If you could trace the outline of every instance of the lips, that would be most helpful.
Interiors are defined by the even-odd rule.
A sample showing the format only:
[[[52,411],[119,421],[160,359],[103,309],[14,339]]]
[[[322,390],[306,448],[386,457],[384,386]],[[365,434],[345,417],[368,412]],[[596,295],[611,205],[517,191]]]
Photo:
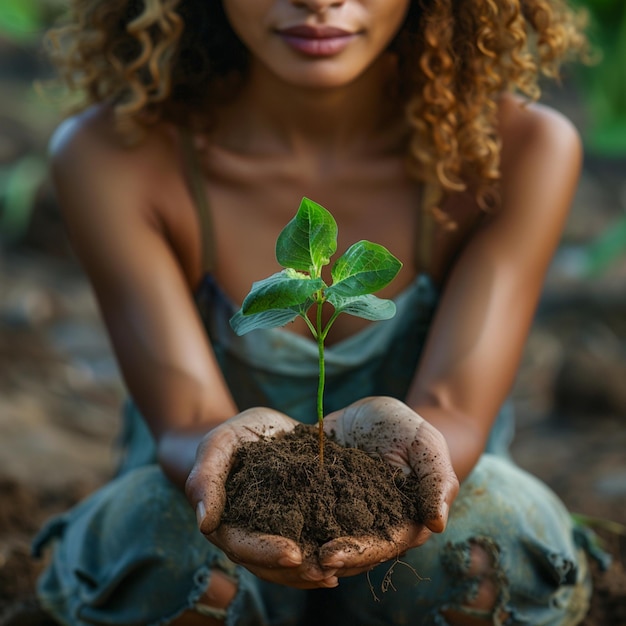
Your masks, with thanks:
[[[354,33],[340,28],[327,26],[296,25],[280,30],[279,32],[287,36],[298,37],[309,39],[328,39],[340,37],[348,37]]]
[[[296,25],[278,30],[279,35],[288,46],[298,53],[310,57],[326,57],[333,56],[343,51],[356,36],[355,33],[337,27],[325,26]]]

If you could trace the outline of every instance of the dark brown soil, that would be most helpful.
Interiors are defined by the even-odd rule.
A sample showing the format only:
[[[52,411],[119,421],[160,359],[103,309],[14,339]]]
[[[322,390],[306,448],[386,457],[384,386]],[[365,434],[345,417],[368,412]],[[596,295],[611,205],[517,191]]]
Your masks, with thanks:
[[[622,563],[615,559],[606,572],[601,572],[596,564],[592,564],[592,571],[594,582],[594,591],[591,606],[588,614],[580,626],[626,626],[626,572]]]
[[[250,530],[287,537],[298,543],[306,556],[314,555],[319,547],[334,538],[371,536],[390,540],[392,530],[406,520],[423,521],[426,504],[418,479],[408,477],[379,457],[371,456],[358,449],[344,447],[326,438],[324,449],[324,463],[320,463],[317,428],[302,425],[286,435],[245,444],[240,450],[226,487],[228,497],[222,522]]]

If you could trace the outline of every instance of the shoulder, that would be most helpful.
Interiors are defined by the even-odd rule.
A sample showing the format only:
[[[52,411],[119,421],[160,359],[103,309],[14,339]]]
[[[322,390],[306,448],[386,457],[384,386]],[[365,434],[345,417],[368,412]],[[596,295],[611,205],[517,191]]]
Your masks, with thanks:
[[[562,113],[544,104],[529,102],[513,95],[507,94],[500,99],[499,108],[499,116],[500,130],[503,140],[525,137],[527,141],[532,142],[539,140],[562,143],[574,142],[580,144],[579,133],[573,123]]]
[[[140,142],[130,146],[116,131],[111,110],[103,106],[95,106],[62,122],[51,137],[48,150],[51,176],[64,218],[69,222],[78,220],[84,223],[88,217],[94,223],[108,218],[127,221],[137,217],[154,224],[161,219],[155,213],[164,211],[169,202],[165,200],[173,195],[172,190],[180,188],[180,167],[178,161],[178,135],[173,128],[162,126],[150,130]]]
[[[65,168],[71,165],[78,167],[97,155],[101,158],[107,154],[122,156],[127,152],[122,141],[115,133],[113,116],[109,108],[103,105],[96,105],[64,120],[56,129],[52,135],[48,145],[49,158],[53,168]]]
[[[49,156],[51,176],[61,214],[70,238],[84,264],[101,272],[102,267],[123,263],[134,265],[136,251],[159,250],[175,255],[190,282],[195,284],[200,267],[200,250],[197,238],[197,214],[189,193],[182,160],[179,131],[172,126],[163,124],[152,128],[139,143],[130,146],[124,143],[116,131],[113,116],[108,108],[94,107],[66,120],[57,128],[49,143]]]
[[[510,276],[516,275],[532,293],[536,293],[551,257],[560,239],[577,188],[582,160],[582,152],[580,138],[573,124],[558,112],[541,105],[526,103],[508,96],[500,104],[500,135],[502,143],[500,198],[499,208],[484,220],[471,239],[477,241],[474,251],[480,263],[484,262],[484,255],[497,262],[499,268],[510,270]]]
[[[109,108],[98,104],[62,122],[53,134],[49,143],[50,172],[61,212],[71,234],[82,236],[90,232],[97,237],[102,233],[118,228],[133,228],[138,230],[160,226],[168,209],[178,198],[174,191],[180,187],[180,168],[176,159],[178,134],[165,127],[156,127],[146,134],[142,141],[129,145],[116,130],[113,116]]]
[[[133,170],[135,174],[140,173],[140,165],[155,167],[171,153],[172,144],[175,140],[175,135],[172,129],[162,126],[149,131],[142,140],[132,144],[125,140],[115,129],[115,124],[111,110],[103,105],[97,105],[67,119],[60,124],[51,136],[48,146],[48,152],[53,171],[61,173],[76,170],[84,171],[102,162],[106,162],[108,172],[112,166],[116,170],[125,170],[134,164]]]
[[[582,155],[582,147],[579,133],[571,121],[561,113],[545,105],[526,102],[519,98],[507,94],[501,99],[499,111],[499,127],[502,144],[502,156],[501,166],[504,185],[509,180],[529,175],[534,171],[547,171],[558,177],[567,177],[568,173],[578,173],[581,165]]]
[[[582,165],[582,147],[580,137],[574,125],[562,114],[544,105],[525,103],[519,99],[507,95],[500,104],[500,134],[502,143],[501,164],[501,212],[515,218],[519,223],[532,222],[538,227],[557,231],[562,228],[569,211],[578,183]]]

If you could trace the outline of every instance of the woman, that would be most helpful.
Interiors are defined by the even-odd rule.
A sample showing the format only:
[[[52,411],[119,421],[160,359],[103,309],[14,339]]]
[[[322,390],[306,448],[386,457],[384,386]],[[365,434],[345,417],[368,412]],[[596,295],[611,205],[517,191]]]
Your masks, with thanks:
[[[38,584],[40,602],[55,619],[66,624],[326,624],[576,624],[583,618],[590,594],[585,555],[566,511],[553,493],[506,458],[510,420],[505,405],[550,259],[557,244],[580,172],[581,148],[575,129],[561,115],[535,103],[539,75],[556,76],[561,60],[586,48],[574,14],[561,0],[273,0],[75,0],[70,25],[51,34],[54,55],[70,84],[87,94],[83,109],[60,126],[51,143],[53,176],[70,237],[92,283],[130,395],[125,414],[124,461],[116,479],[42,531],[35,549],[54,544],[51,561]],[[241,441],[313,420],[309,344],[305,323],[246,342],[235,338],[227,322],[253,282],[278,270],[273,243],[304,195],[329,208],[339,224],[339,250],[362,238],[382,244],[404,263],[398,278],[380,294],[395,299],[399,314],[390,322],[372,324],[347,316],[338,319],[328,337],[327,427],[345,444],[358,445],[359,432],[374,433],[387,457],[415,472],[422,454],[430,459],[420,472],[431,487],[431,519],[398,528],[392,542],[352,536],[322,546],[319,561],[306,560],[293,542],[277,536],[253,536],[221,524],[223,488],[234,450]],[[374,603],[369,585],[385,584],[388,562],[406,551],[392,578],[396,590]],[[429,579],[416,585],[413,571]]]

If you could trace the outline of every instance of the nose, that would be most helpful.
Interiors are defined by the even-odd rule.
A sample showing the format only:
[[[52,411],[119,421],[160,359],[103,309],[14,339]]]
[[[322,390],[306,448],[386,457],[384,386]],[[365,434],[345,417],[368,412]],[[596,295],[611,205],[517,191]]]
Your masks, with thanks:
[[[329,9],[333,8],[337,8],[344,4],[346,0],[291,0],[292,4],[298,7],[304,8],[313,13],[323,13]]]

